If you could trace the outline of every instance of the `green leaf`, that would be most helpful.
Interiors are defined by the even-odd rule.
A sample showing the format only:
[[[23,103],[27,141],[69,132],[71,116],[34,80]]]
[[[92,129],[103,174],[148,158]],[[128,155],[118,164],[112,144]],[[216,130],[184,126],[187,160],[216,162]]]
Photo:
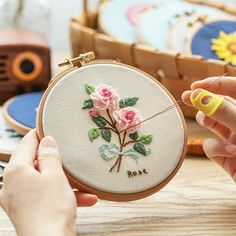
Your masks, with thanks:
[[[130,106],[134,106],[137,102],[139,99],[138,97],[131,97],[133,98],[129,98],[121,99],[120,102],[120,108],[129,107]]]
[[[85,89],[86,91],[89,95],[95,91],[95,87],[91,85],[87,84],[85,84]]]
[[[136,145],[135,143],[133,147],[135,151],[145,156],[147,156],[147,152],[145,146],[141,143],[136,143]]]
[[[88,135],[90,139],[91,142],[96,139],[100,136],[100,130],[97,128],[93,128],[89,130]]]
[[[112,141],[111,140],[111,137],[112,135],[110,130],[108,129],[102,129],[101,134],[103,139],[104,139],[108,142]]]
[[[126,106],[134,106],[137,102],[139,99],[138,97],[132,97],[134,98],[129,98],[125,99],[125,102]]]
[[[91,99],[87,100],[84,100],[84,105],[82,109],[89,109],[93,107],[93,103]]]
[[[153,139],[153,135],[149,134],[147,135],[142,135],[139,140],[140,140],[140,142],[147,145],[151,143]]]
[[[92,117],[92,119],[99,127],[103,127],[107,125],[107,121],[102,117],[100,116],[96,116],[98,117]]]
[[[124,99],[121,99],[119,103],[120,108],[124,108],[125,107],[125,103]]]
[[[136,141],[139,137],[139,136],[138,132],[136,132],[129,135],[129,137],[134,141]]]

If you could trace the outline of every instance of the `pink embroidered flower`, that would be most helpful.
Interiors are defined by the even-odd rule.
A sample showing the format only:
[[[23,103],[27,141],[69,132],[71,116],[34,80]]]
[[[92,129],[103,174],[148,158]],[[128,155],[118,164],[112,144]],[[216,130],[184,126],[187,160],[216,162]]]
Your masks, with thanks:
[[[140,129],[141,127],[140,121],[141,123],[142,121],[141,115],[138,109],[131,107],[127,107],[122,109],[114,111],[113,114],[114,117],[117,123],[117,125],[120,131],[125,130],[127,129],[127,133],[134,133]],[[132,127],[129,129],[127,128]]]
[[[93,108],[89,110],[89,112],[90,116],[95,117],[101,116],[100,115],[99,111],[95,108]]]
[[[108,109],[112,111],[119,109],[119,104],[120,98],[115,89],[114,90],[111,86],[105,85],[100,85],[98,86],[97,86],[94,93],[90,94],[90,97],[93,102],[94,106],[98,109],[102,109],[103,110]]]

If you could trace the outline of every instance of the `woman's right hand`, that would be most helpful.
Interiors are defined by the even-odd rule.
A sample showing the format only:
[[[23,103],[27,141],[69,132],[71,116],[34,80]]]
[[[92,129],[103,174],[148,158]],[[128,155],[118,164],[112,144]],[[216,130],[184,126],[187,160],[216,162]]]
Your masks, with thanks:
[[[232,77],[224,77],[218,80],[216,77],[212,77],[193,83],[190,90],[183,93],[182,98],[185,104],[192,106],[191,102],[189,98],[192,93],[198,93],[198,89],[202,88],[207,90],[212,93],[217,94],[224,97],[224,102],[215,113],[214,115],[210,116],[206,116],[203,112],[199,111],[196,116],[196,120],[201,126],[205,127],[218,136],[218,138],[207,139],[205,142],[203,147],[206,154],[209,158],[213,160],[226,170],[236,182],[236,78]]]

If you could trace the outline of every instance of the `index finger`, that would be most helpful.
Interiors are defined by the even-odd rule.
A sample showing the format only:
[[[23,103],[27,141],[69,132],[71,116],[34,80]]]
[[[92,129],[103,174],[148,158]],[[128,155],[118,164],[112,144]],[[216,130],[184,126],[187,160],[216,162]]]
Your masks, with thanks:
[[[27,163],[33,166],[33,161],[35,160],[39,142],[36,131],[34,128],[33,130],[29,131],[20,142],[15,150],[12,155],[10,159],[9,164],[15,163],[16,162]]]
[[[216,79],[220,77],[210,77],[203,80],[198,81],[194,82],[191,86],[191,89],[194,90],[198,88],[201,88],[206,89],[210,92],[227,96],[229,96],[236,99],[236,95],[235,91],[236,85],[236,78],[234,77],[224,76],[226,77],[223,77],[218,80]]]

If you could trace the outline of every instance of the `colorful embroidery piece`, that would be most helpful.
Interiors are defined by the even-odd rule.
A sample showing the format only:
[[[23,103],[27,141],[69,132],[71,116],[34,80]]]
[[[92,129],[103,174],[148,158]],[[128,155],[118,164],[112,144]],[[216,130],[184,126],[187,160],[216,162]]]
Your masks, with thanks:
[[[88,132],[89,139],[93,142],[93,141],[101,136],[109,144],[103,144],[99,149],[99,153],[104,160],[109,161],[116,159],[114,164],[110,169],[111,173],[115,168],[118,173],[120,170],[121,164],[123,157],[131,157],[137,164],[141,154],[143,156],[147,156],[151,153],[151,149],[145,146],[151,144],[153,137],[151,134],[140,135],[139,132],[141,128],[142,118],[139,110],[133,107],[137,103],[139,99],[138,97],[126,98],[122,99],[112,87],[107,85],[99,85],[95,88],[94,86],[86,84],[85,87],[86,92],[89,94],[90,98],[84,101],[83,109],[87,109],[91,119],[98,126],[95,128],[91,128]],[[111,142],[113,135],[116,135],[118,141],[118,145]]]
[[[220,59],[224,60],[226,62],[230,63],[235,66],[236,66],[236,32],[228,34],[227,34],[222,31],[221,31],[218,38],[212,40],[212,49]]]
[[[136,4],[129,7],[129,9],[128,9],[126,14],[129,21],[133,26],[136,26],[140,13],[141,13],[150,8],[154,7],[154,5],[150,3],[136,3]]]
[[[236,21],[224,20],[220,21],[218,21],[206,24],[201,27],[196,33],[193,37],[191,43],[191,50],[192,54],[196,55],[200,55],[204,57],[206,59],[217,59],[215,60],[223,59],[233,65],[234,55],[233,57],[234,47],[234,39],[230,35],[234,34],[236,27]],[[224,52],[222,51],[224,44],[227,49],[224,54]],[[219,33],[224,31],[224,35]],[[226,45],[226,44],[230,44],[230,48]],[[221,56],[221,57],[219,55],[219,51]],[[216,54],[216,50],[218,51]],[[221,58],[223,56],[225,58]],[[220,39],[219,37],[220,34]]]

